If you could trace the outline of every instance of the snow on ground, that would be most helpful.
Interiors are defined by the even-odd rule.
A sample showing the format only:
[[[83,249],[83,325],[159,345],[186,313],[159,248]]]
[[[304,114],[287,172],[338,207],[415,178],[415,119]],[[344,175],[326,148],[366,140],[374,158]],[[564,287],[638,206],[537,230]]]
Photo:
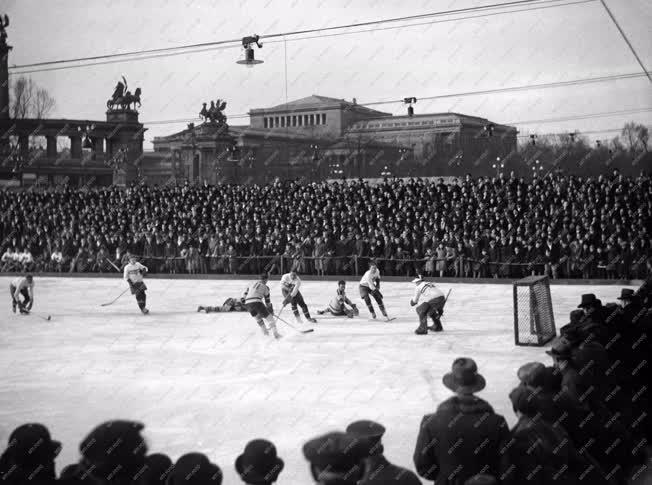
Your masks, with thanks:
[[[246,281],[147,279],[149,316],[142,316],[129,292],[111,306],[99,306],[115,298],[126,286],[121,280],[106,278],[36,278],[34,313],[53,316],[51,321],[11,313],[8,293],[5,306],[0,311],[0,443],[5,443],[11,430],[23,422],[43,422],[64,445],[57,469],[78,459],[78,443],[93,426],[110,418],[142,419],[151,450],[167,453],[174,459],[190,450],[204,452],[225,471],[225,483],[237,483],[233,462],[250,438],[272,439],[287,464],[280,481],[290,484],[312,483],[300,446],[308,439],[324,432],[345,428],[349,422],[363,418],[374,419],[386,425],[385,448],[388,459],[412,469],[411,457],[421,418],[451,394],[440,381],[456,356],[474,357],[488,386],[480,394],[513,424],[515,420],[507,394],[517,384],[516,369],[525,362],[536,360],[551,363],[543,348],[514,346],[512,285],[442,284],[443,291],[453,288],[443,319],[444,333],[416,336],[417,317],[409,305],[413,284],[385,282],[381,287],[390,315],[399,317],[394,322],[370,321],[355,281],[347,281],[348,296],[360,307],[361,315],[353,320],[316,316],[316,310],[325,307],[336,289],[336,282],[303,282],[302,293],[317,321],[314,334],[298,334],[279,322],[284,338],[279,341],[264,337],[248,313],[196,314],[197,305],[220,305],[228,297],[241,295]],[[620,286],[551,286],[557,329],[564,324],[584,293],[593,292],[605,302],[616,299]],[[276,311],[282,306],[278,280],[269,282]],[[8,286],[11,277],[0,277],[0,285]],[[281,316],[294,323],[287,307]],[[426,380],[428,373],[435,379],[431,387]]]

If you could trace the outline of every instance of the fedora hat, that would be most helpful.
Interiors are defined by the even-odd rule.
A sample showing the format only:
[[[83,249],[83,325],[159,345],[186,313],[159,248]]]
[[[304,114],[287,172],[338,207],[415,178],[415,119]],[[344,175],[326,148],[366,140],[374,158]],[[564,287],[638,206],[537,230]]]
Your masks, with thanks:
[[[238,456],[235,462],[235,468],[240,476],[246,483],[255,484],[269,484],[275,482],[284,467],[284,463],[282,459],[277,456],[277,451],[274,444],[269,441],[262,439],[256,439],[248,442],[242,454]]]
[[[485,388],[486,382],[483,376],[478,373],[477,365],[473,359],[467,358],[456,358],[452,365],[451,372],[444,375],[442,379],[445,386],[456,393],[467,394],[472,394]]]
[[[37,423],[29,423],[17,427],[10,435],[5,455],[10,458],[12,462],[22,464],[37,464],[46,463],[55,458],[59,453],[61,449],[61,442],[52,440],[48,430],[44,425]]]
[[[595,307],[599,305],[598,302],[599,301],[596,297],[595,294],[583,294],[581,298],[581,302],[578,306],[578,308]]]
[[[619,300],[631,300],[635,298],[635,294],[634,290],[626,288],[622,288],[624,289],[621,289],[621,293],[620,297],[616,298]]]
[[[570,357],[572,353],[573,348],[571,342],[567,338],[563,337],[558,337],[553,340],[550,350],[546,350],[546,354],[553,356],[560,357]]]

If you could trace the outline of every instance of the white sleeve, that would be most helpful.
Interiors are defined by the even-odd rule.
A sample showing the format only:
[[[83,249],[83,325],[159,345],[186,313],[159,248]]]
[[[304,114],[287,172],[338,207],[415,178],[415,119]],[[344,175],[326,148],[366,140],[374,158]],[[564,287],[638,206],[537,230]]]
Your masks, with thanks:
[[[299,291],[299,287],[300,289],[301,282],[300,278],[297,278],[295,281],[294,285],[295,285],[291,294],[294,298]]]
[[[419,286],[416,286],[415,291],[414,298],[413,296],[413,301],[415,304],[418,303],[421,292]]]
[[[126,281],[128,281],[128,270],[130,265],[128,263],[126,266],[125,264],[123,278]]]

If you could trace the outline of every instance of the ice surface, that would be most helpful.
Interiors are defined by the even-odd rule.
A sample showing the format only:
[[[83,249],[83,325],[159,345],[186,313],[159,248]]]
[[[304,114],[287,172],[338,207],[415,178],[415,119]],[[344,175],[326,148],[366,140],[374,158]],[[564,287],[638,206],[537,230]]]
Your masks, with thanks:
[[[129,292],[111,306],[100,307],[126,289],[123,281],[109,278],[36,278],[34,313],[53,316],[49,322],[32,315],[24,316],[11,313],[9,294],[0,313],[0,443],[3,447],[12,429],[24,422],[43,422],[65,446],[57,461],[57,470],[78,459],[78,443],[91,428],[105,419],[120,418],[143,420],[151,451],[168,453],[173,459],[190,450],[204,452],[225,471],[225,483],[239,483],[232,463],[248,440],[261,437],[272,440],[287,465],[278,483],[309,485],[311,478],[300,448],[307,439],[331,430],[343,430],[349,422],[364,418],[377,420],[386,426],[385,453],[392,462],[412,468],[411,457],[421,418],[451,394],[440,381],[456,356],[474,357],[488,385],[480,394],[513,424],[515,420],[507,394],[517,382],[516,369],[527,361],[551,362],[542,348],[514,347],[512,285],[441,284],[442,291],[452,290],[442,322],[445,332],[421,337],[412,333],[418,324],[414,309],[408,305],[414,286],[410,283],[383,282],[382,289],[389,314],[398,318],[390,323],[368,321],[368,312],[358,293],[357,280],[347,281],[348,295],[360,307],[360,316],[352,320],[316,315],[316,310],[325,307],[336,290],[336,283],[304,281],[301,292],[318,322],[313,333],[301,335],[279,322],[284,338],[280,341],[264,337],[248,313],[196,314],[197,305],[220,305],[227,297],[240,296],[246,281],[147,279],[149,316],[143,316]],[[557,329],[568,321],[569,312],[576,307],[582,293],[594,293],[605,302],[616,300],[620,286],[551,286]],[[275,310],[282,308],[279,279],[270,282]],[[281,317],[295,323],[288,306]],[[0,284],[7,287],[11,278],[1,277]],[[426,374],[433,376],[434,386],[427,385]]]

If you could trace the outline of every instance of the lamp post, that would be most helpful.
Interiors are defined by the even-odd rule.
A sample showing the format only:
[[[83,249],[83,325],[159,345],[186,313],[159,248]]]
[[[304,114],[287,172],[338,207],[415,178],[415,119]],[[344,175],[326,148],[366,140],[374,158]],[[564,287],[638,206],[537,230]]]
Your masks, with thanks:
[[[501,176],[504,168],[504,162],[501,162],[501,158],[497,157],[495,162],[492,166],[496,171],[496,176],[499,177]]]

